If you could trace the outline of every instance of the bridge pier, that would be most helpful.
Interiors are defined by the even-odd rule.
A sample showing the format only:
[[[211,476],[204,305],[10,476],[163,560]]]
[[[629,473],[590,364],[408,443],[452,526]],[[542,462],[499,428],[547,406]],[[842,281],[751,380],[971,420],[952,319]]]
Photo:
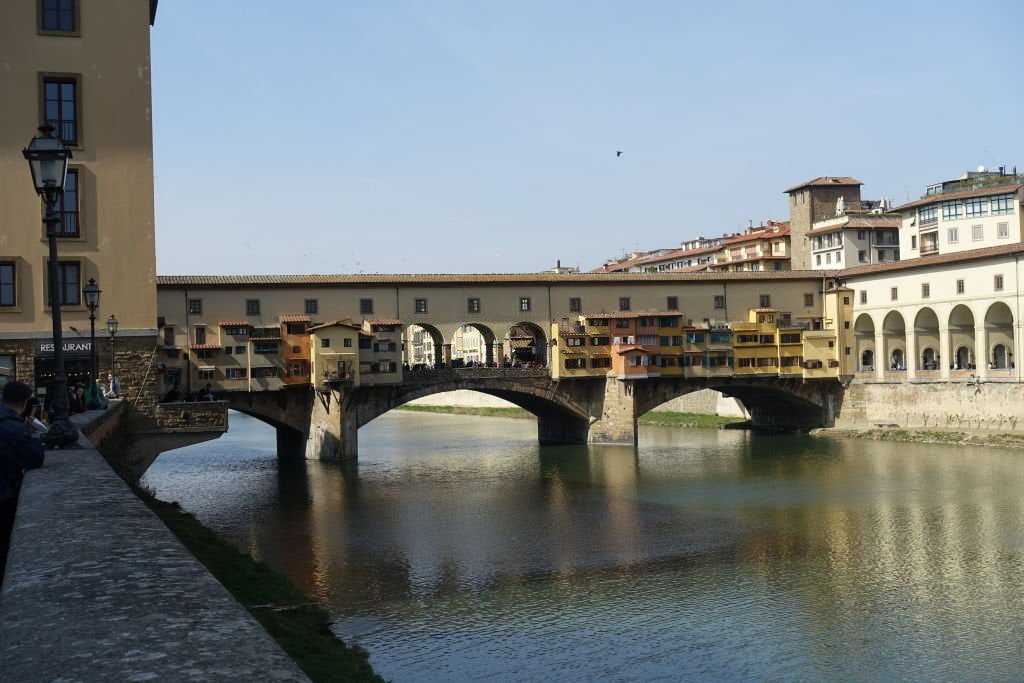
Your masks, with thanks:
[[[340,460],[356,458],[358,449],[358,426],[354,409],[348,411],[343,388],[330,387],[326,389],[319,389],[314,392],[304,453],[305,459],[324,460]]]
[[[587,435],[587,443],[599,443],[637,444],[637,405],[633,382],[611,377],[607,377],[602,385],[595,383],[591,390],[591,421]]]

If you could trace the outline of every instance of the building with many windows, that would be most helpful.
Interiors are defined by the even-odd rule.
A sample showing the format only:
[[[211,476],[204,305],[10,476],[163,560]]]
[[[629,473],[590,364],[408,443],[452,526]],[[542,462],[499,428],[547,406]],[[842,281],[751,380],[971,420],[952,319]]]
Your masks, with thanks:
[[[790,245],[790,231],[788,222],[769,221],[765,224],[751,227],[744,233],[725,240],[715,253],[713,263],[709,263],[709,270],[724,272],[765,271],[791,270]]]
[[[97,351],[101,371],[109,370],[111,347],[103,322],[113,313],[119,322],[116,351],[123,390],[135,394],[150,373],[148,360],[156,343],[156,299],[150,68],[150,30],[155,18],[157,0],[6,0],[0,4],[0,87],[3,104],[0,108],[0,296],[0,366],[10,367],[16,379],[41,384],[53,372],[52,329],[49,300],[56,294],[61,303],[69,381],[84,380],[90,361],[89,314],[81,291],[92,278],[101,289]],[[50,124],[72,153],[64,195],[59,203],[59,292],[48,292],[48,253],[41,205],[21,152],[41,124]]]
[[[1024,175],[1008,174],[1001,168],[996,171],[967,172],[955,179],[929,186],[921,198],[894,208],[901,218],[900,247],[904,258],[927,257],[1021,242],[1022,232],[1020,205],[1024,195]]]

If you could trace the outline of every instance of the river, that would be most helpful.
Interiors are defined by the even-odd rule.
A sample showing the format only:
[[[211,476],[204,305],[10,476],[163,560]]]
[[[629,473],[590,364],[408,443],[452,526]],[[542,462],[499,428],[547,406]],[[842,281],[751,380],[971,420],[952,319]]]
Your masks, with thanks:
[[[1018,679],[1024,655],[1024,453],[1002,450],[644,426],[638,450],[619,446],[538,447],[534,421],[393,411],[359,430],[359,463],[277,462],[273,429],[233,412],[229,433],[218,440],[161,455],[143,481],[165,500],[176,500],[229,541],[286,574],[331,611],[339,635],[368,649],[373,666],[389,680],[487,680]]]

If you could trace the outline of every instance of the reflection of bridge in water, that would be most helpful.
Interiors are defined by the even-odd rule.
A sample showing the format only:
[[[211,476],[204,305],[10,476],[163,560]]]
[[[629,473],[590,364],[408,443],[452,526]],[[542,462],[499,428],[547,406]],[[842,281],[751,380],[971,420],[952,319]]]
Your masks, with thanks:
[[[542,444],[637,443],[637,417],[672,399],[697,390],[712,389],[741,400],[750,412],[755,428],[778,430],[800,430],[831,425],[844,391],[839,380],[810,381],[758,375],[687,378],[671,377],[624,380],[612,376],[554,380],[547,369],[527,369],[478,367],[462,369],[430,369],[406,372],[400,384],[355,386],[344,380],[325,381],[315,388],[298,386],[263,392],[228,392],[223,396],[229,407],[257,418],[277,428],[278,455],[324,459],[356,457],[358,450],[357,430],[379,416],[409,401],[436,393],[468,389],[504,399],[532,413],[538,420],[538,439]]]

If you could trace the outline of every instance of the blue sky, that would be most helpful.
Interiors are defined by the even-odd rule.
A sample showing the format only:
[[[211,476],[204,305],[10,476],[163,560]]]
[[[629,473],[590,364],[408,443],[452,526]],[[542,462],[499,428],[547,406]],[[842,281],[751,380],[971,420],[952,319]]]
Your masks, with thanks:
[[[1023,2],[990,0],[967,2],[715,2],[586,0],[291,2],[176,0],[161,3],[152,36],[159,273],[166,274],[422,272],[535,272],[560,262],[590,269],[627,250],[677,246],[681,240],[742,229],[749,221],[788,218],[784,189],[819,175],[851,175],[864,182],[864,197],[917,198],[926,186],[980,165],[1024,167],[1021,75]]]

